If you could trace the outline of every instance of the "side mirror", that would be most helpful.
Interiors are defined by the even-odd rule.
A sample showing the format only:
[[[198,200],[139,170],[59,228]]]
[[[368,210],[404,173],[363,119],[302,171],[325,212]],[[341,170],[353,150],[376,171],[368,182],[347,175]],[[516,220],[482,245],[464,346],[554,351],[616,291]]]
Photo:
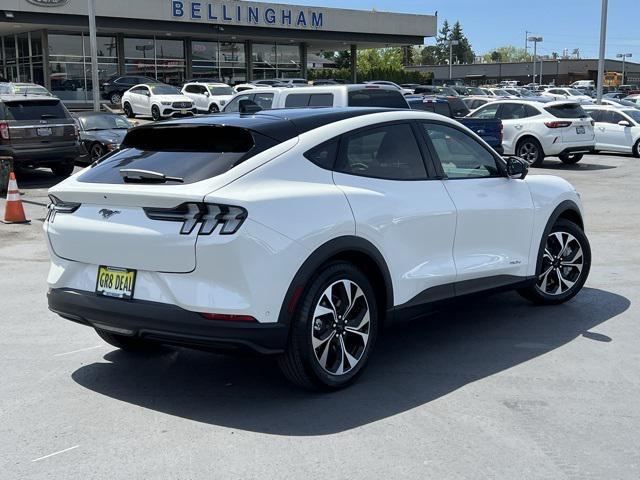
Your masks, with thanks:
[[[618,122],[618,125],[624,127],[630,127],[631,125],[629,121],[625,120],[622,120]]]
[[[210,97],[210,93],[207,91],[203,94],[207,97]]]
[[[524,160],[518,157],[512,157],[507,158],[506,168],[508,177],[512,179],[524,179],[528,173],[529,168],[529,164]]]
[[[251,100],[247,99],[243,99],[239,101],[239,114],[250,114],[258,112],[262,110],[261,107]]]

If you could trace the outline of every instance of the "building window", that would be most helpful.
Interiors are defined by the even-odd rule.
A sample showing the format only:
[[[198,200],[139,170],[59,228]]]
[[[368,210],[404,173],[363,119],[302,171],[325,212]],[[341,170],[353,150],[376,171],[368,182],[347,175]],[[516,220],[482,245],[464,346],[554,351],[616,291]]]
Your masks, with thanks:
[[[184,44],[183,40],[173,40],[149,38],[124,38],[125,72],[127,74],[152,77],[163,83],[179,86],[184,82],[186,70]]]
[[[49,60],[49,74],[51,89],[53,93],[65,102],[90,102],[93,95],[92,77],[89,36],[85,34],[49,34],[48,38]],[[118,73],[118,59],[116,38],[112,36],[97,36],[98,75],[100,84]]]
[[[255,79],[287,78],[298,77],[301,75],[300,58],[300,49],[298,44],[254,44],[252,52],[253,75]]]
[[[245,47],[243,43],[235,42],[212,42],[193,40],[191,45],[192,51],[192,69],[194,78],[211,78],[218,79],[223,82],[232,85],[246,82],[246,66]]]

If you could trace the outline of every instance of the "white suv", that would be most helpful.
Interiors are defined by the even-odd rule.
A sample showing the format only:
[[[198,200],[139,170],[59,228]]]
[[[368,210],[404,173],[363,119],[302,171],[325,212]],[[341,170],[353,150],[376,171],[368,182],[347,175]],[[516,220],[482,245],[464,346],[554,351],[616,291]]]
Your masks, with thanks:
[[[503,146],[505,155],[517,155],[535,166],[541,165],[546,156],[558,156],[563,163],[571,164],[578,162],[584,154],[592,152],[595,145],[594,122],[578,103],[563,101],[556,101],[543,104],[535,101],[515,100],[503,100],[494,102],[479,108],[470,114],[471,118],[486,119],[501,119],[503,126]]]
[[[48,299],[50,309],[63,317],[91,327],[108,343],[126,350],[151,352],[160,343],[226,350],[247,350],[276,355],[287,378],[304,387],[328,390],[349,385],[364,369],[384,324],[421,314],[427,304],[482,291],[517,288],[526,298],[541,304],[558,304],[574,297],[586,282],[591,260],[589,243],[584,233],[580,197],[568,182],[553,176],[526,177],[527,163],[517,158],[503,159],[469,129],[446,117],[421,111],[364,108],[272,110],[251,115],[225,114],[145,125],[129,131],[119,150],[50,189],[51,206],[44,227],[51,257]]]
[[[241,101],[245,100],[260,109],[298,108],[307,107],[365,107],[410,108],[403,95],[397,88],[388,85],[366,84],[352,84],[348,85],[312,86],[287,88],[269,87],[243,91],[233,96],[228,102],[223,111],[228,113],[241,111]]]
[[[596,151],[607,151],[623,153],[631,153],[636,157],[640,157],[640,110],[633,108],[626,108],[619,106],[592,105],[590,106],[584,106],[585,111],[592,117],[595,122]]]
[[[141,84],[133,87],[124,93],[121,100],[123,111],[128,118],[133,118],[137,115],[144,116],[150,116],[156,121],[170,117],[191,116],[197,113],[197,111],[192,100],[188,97],[184,95],[176,88],[172,86],[164,84]]]
[[[184,85],[181,93],[190,98],[199,112],[204,113],[216,113],[220,111],[234,94],[233,88],[226,84],[222,83],[211,83],[191,82]]]

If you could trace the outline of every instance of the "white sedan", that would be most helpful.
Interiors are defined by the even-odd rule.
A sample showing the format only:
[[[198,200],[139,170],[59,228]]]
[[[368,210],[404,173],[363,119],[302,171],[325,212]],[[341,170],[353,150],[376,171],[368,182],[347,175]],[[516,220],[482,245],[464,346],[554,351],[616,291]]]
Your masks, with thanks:
[[[234,94],[233,88],[224,83],[211,83],[191,82],[184,85],[182,89],[183,94],[192,99],[198,111],[202,113],[215,113],[219,112]]]
[[[574,101],[578,103],[587,104],[593,103],[593,98],[585,94],[581,91],[577,89],[573,88],[549,88],[542,92],[542,95],[550,97],[556,100],[570,100]]]
[[[621,108],[613,106],[599,105],[583,106],[583,109],[592,117],[595,122],[596,151],[607,151],[625,153],[631,153],[636,157],[640,157],[640,110],[632,108]]]
[[[151,116],[155,122],[164,118],[184,116],[191,116],[197,113],[197,111],[192,100],[188,97],[184,95],[176,88],[172,86],[158,83],[159,84],[144,84],[136,85],[122,95],[122,107],[125,114],[128,118],[133,118],[137,115],[142,116]]]

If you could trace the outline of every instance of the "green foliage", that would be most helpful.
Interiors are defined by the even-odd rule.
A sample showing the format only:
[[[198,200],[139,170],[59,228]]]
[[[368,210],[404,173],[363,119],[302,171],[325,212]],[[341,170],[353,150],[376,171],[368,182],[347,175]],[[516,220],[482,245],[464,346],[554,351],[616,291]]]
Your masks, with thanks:
[[[451,31],[450,40],[457,40],[459,43],[453,46],[452,51],[453,63],[473,63],[474,59],[474,53],[468,40],[464,34],[461,25],[459,21],[456,21]]]
[[[492,50],[490,53],[485,54],[483,58],[487,62],[521,62],[528,61],[530,58],[525,49],[516,47],[512,45],[507,45]]]
[[[433,76],[431,72],[427,73],[412,71],[392,69],[381,67],[369,68],[366,72],[358,68],[357,73],[357,78],[358,82],[362,82],[372,80],[386,80],[398,83],[417,83],[422,84],[431,82]],[[308,80],[325,79],[342,79],[350,81],[351,72],[348,68],[341,69],[314,69],[308,71]]]
[[[331,52],[324,52],[323,55],[325,59],[329,60],[334,63],[338,69],[349,69],[351,65],[351,53],[347,49],[343,51]]]
[[[459,21],[456,21],[452,28],[449,23],[445,18],[436,38],[436,46],[419,47],[419,54],[416,55],[421,65],[448,64],[449,60],[449,40],[456,40],[460,43],[452,47],[452,57],[453,63],[472,63],[474,60],[474,53],[471,45],[469,41],[466,37]]]

